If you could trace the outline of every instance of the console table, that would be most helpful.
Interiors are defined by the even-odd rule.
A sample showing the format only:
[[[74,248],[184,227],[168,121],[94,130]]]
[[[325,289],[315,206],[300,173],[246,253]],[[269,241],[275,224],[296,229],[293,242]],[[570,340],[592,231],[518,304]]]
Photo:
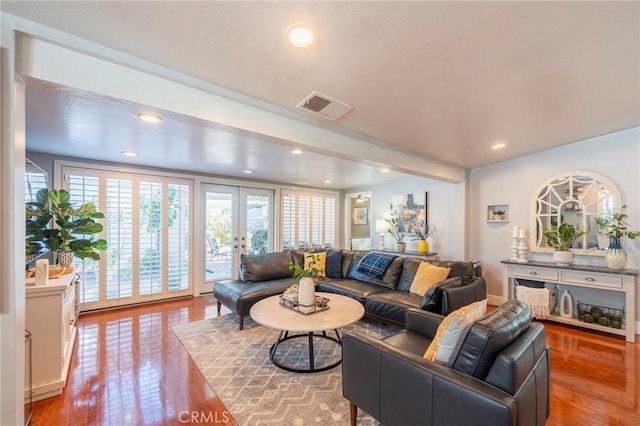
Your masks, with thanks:
[[[26,286],[26,328],[32,333],[32,384],[30,389],[25,389],[25,398],[32,397],[34,401],[61,394],[66,382],[77,332],[75,310],[77,277],[74,272],[55,279],[49,279],[48,284],[43,286]]]
[[[430,252],[424,253],[417,251],[411,251],[407,250],[402,252],[396,250],[388,249],[374,249],[373,252],[391,253],[393,254],[402,255],[406,257],[411,257],[425,259],[437,260],[438,254],[437,252]]]
[[[624,309],[624,318],[623,327],[618,329],[581,321],[576,318],[575,305],[574,308],[574,317],[569,318],[561,317],[558,313],[560,309],[555,309],[547,319],[553,321],[613,334],[624,336],[628,342],[635,342],[635,288],[638,277],[638,270],[634,269],[614,270],[603,267],[580,265],[559,266],[554,263],[544,262],[532,262],[522,263],[510,260],[503,260],[503,293],[510,300],[514,298],[514,280],[518,278],[545,282],[547,286],[555,286],[561,289],[568,289],[580,294],[579,298],[574,297],[574,305],[578,302],[600,305],[600,300],[612,300],[619,306],[607,306],[613,308]]]

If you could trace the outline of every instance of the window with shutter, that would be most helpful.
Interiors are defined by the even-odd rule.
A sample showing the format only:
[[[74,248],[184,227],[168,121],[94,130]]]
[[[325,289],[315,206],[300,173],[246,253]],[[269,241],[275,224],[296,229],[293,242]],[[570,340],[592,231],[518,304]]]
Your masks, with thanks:
[[[75,263],[82,277],[79,287],[81,307],[85,309],[122,305],[189,294],[192,288],[189,255],[191,251],[191,197],[193,184],[190,180],[151,175],[115,173],[111,171],[68,167],[64,167],[63,171],[73,204],[92,202],[106,215],[103,222],[104,230],[100,237],[108,241],[108,249],[102,253],[99,261],[76,259]]]
[[[281,228],[282,247],[286,249],[290,248],[297,249],[322,248],[334,247],[336,239],[336,213],[337,194],[318,193],[303,191],[286,190],[282,192],[282,212],[281,217],[282,221]]]

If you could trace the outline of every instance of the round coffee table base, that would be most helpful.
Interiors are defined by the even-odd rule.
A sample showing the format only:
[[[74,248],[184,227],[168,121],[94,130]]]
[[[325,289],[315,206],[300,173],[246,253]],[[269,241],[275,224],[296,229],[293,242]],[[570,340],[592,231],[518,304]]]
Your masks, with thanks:
[[[276,366],[287,371],[299,373],[312,373],[326,371],[336,367],[342,363],[342,359],[341,354],[339,360],[330,365],[318,368],[315,367],[313,338],[318,337],[335,342],[336,343],[341,346],[342,345],[342,341],[337,330],[334,330],[336,334],[335,338],[326,335],[326,331],[321,334],[316,334],[312,332],[305,334],[288,335],[288,331],[280,331],[277,341],[270,347],[270,361]],[[275,359],[275,354],[278,346],[281,342],[302,337],[308,337],[309,341],[309,369],[300,369],[284,365]]]

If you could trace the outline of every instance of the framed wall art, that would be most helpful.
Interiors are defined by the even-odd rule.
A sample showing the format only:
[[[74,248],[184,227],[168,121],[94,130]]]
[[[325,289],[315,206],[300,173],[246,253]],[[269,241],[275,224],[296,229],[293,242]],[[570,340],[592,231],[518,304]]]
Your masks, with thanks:
[[[390,210],[391,216],[397,218],[399,231],[405,233],[414,233],[418,230],[425,233],[428,225],[427,221],[428,205],[428,192],[418,192],[420,193],[397,194],[393,194],[390,205]]]
[[[352,223],[355,225],[364,225],[368,224],[368,208],[366,207],[354,207],[353,210],[352,219]]]

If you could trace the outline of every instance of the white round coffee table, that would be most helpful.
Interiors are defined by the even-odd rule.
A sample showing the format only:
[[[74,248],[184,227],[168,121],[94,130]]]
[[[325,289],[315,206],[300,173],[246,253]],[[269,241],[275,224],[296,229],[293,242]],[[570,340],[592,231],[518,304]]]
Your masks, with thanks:
[[[305,315],[280,305],[280,296],[276,295],[257,302],[250,310],[250,315],[257,323],[280,331],[276,341],[270,350],[270,359],[273,364],[288,371],[306,373],[325,371],[335,367],[341,364],[342,358],[330,365],[319,368],[315,368],[313,338],[317,337],[334,341],[341,346],[342,342],[338,329],[356,322],[362,318],[365,312],[361,303],[348,297],[330,293],[316,293],[316,295],[329,299],[328,305],[330,309]],[[300,337],[308,337],[309,347],[309,368],[301,369],[284,365],[276,359],[275,355],[278,345],[284,341]],[[327,336],[327,330],[335,330],[336,338]],[[289,334],[289,332],[305,334]]]

